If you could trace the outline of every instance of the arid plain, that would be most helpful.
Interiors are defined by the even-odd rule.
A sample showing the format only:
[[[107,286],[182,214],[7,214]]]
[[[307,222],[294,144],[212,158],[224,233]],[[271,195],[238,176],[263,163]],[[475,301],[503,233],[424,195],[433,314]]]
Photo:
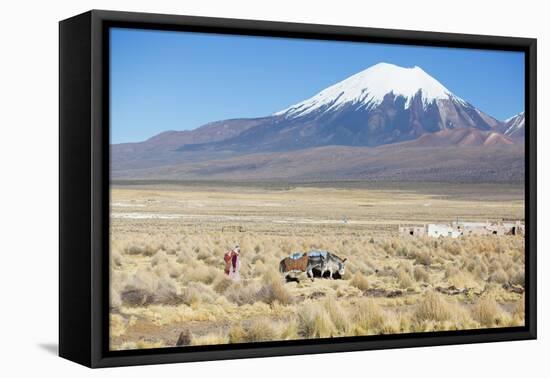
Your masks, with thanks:
[[[476,221],[510,219],[524,221],[523,185],[495,184],[389,183],[383,184],[345,183],[292,184],[185,183],[114,182],[111,191],[111,215],[110,340],[112,350],[174,346],[199,345],[266,341],[515,326],[524,324],[524,236],[477,236],[453,238],[406,237],[398,235],[398,226],[450,222],[455,220]],[[299,282],[286,283],[278,270],[279,260],[296,251],[306,252],[312,249],[325,249],[347,259],[345,276],[338,280],[300,278]],[[223,273],[223,253],[236,243],[241,247],[241,281],[232,283]]]

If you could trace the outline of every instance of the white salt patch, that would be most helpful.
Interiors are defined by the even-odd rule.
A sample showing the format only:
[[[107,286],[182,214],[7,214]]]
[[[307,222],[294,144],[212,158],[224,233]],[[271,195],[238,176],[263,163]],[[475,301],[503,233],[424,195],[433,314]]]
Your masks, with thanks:
[[[184,215],[174,214],[170,214],[148,213],[141,213],[133,212],[123,213],[111,212],[111,218],[120,219],[177,219],[184,218]]]
[[[113,207],[145,207],[145,204],[124,203],[122,203],[124,202],[115,202],[110,205]]]

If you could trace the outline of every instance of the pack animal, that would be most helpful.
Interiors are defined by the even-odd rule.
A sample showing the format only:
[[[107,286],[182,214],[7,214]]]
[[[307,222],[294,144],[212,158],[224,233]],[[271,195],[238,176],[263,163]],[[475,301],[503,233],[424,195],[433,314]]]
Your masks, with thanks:
[[[280,261],[279,270],[285,277],[287,281],[298,281],[296,274],[303,272],[306,272],[307,276],[313,281],[315,276],[315,272],[320,273],[321,278],[329,271],[329,278],[334,279],[333,274],[338,273],[341,278],[345,272],[345,263],[347,259],[343,259],[327,251],[311,251],[306,254],[297,253]]]
[[[308,264],[308,258],[307,254],[302,254],[301,256],[289,257],[284,258],[280,262],[279,269],[280,273],[287,275],[291,273],[296,273],[305,272],[307,268]]]
[[[347,258],[342,259],[334,254],[327,252],[326,257],[321,265],[321,276],[322,278],[327,270],[330,274],[328,278],[333,279],[333,274],[337,272],[341,278],[345,273],[345,263]]]
[[[320,272],[320,278],[324,277],[325,274],[328,270],[329,274],[329,279],[334,279],[333,274],[337,272],[341,278],[345,274],[345,263],[347,258],[342,259],[334,254],[327,251],[310,251],[308,254],[308,266],[306,270],[307,274],[313,281],[314,277],[314,269]]]

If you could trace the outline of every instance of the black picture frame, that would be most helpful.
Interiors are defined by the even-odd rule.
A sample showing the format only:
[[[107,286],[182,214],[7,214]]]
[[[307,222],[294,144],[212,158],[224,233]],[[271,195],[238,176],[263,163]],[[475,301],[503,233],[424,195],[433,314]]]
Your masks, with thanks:
[[[93,10],[60,22],[59,28],[59,139],[59,352],[60,356],[90,367],[101,367],[257,357],[458,344],[536,339],[536,305],[536,39],[398,30],[215,18]],[[108,351],[109,243],[109,71],[108,28],[115,26],[148,29],[194,31],[225,34],[369,42],[397,44],[516,51],[525,52],[525,108],[526,112],[525,169],[525,211],[526,235],[525,278],[525,327],[369,336],[311,340],[267,342],[263,343],[119,351]]]

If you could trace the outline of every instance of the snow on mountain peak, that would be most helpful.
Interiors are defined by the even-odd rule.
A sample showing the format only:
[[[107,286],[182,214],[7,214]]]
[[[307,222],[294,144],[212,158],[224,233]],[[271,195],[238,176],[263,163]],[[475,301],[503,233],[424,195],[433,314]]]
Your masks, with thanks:
[[[509,122],[514,120],[517,119],[521,119],[519,118],[524,117],[524,111],[521,112],[510,117],[504,120],[505,123],[509,123]]]
[[[505,120],[505,126],[504,135],[509,136],[511,136],[515,134],[525,127],[525,115],[524,111],[523,111]]]
[[[378,63],[323,90],[311,98],[291,106],[276,113],[273,115],[284,115],[291,118],[305,115],[319,109],[334,110],[348,104],[356,104],[360,107],[370,108],[379,105],[387,94],[392,93],[396,97],[401,96],[406,99],[405,108],[409,107],[413,99],[420,91],[424,107],[438,99],[454,99],[465,104],[465,102],[453,94],[439,82],[417,66],[406,68],[387,63]]]

